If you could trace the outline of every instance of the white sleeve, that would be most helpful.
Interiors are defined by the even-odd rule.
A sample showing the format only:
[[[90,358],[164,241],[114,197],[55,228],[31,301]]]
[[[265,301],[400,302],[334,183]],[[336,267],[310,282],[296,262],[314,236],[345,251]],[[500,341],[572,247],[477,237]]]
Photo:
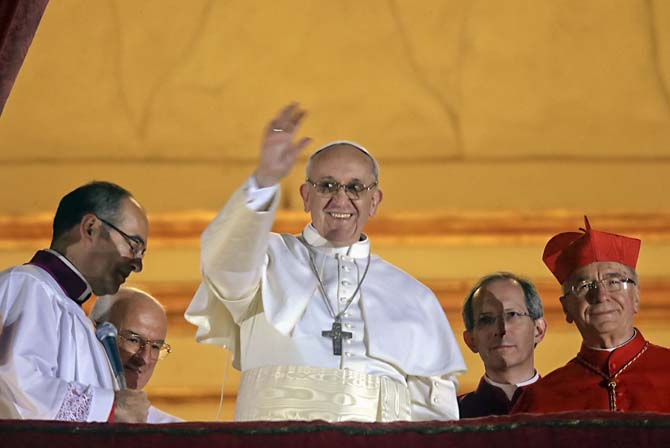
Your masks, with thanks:
[[[236,324],[243,320],[249,308],[259,294],[261,277],[268,262],[267,251],[276,208],[279,201],[278,186],[258,190],[252,177],[234,193],[223,208],[205,230],[201,238],[201,269],[203,280],[185,313],[186,320],[199,327],[195,338],[200,342],[215,344],[230,348],[235,354],[237,334]],[[270,204],[263,210],[253,210],[248,203],[256,206],[266,200],[270,191]]]
[[[267,211],[271,205],[275,195],[279,192],[279,185],[275,185],[268,187],[260,188],[257,183],[254,176],[250,176],[247,180],[245,185],[246,197],[246,204],[248,208],[254,211]]]
[[[411,421],[446,420],[459,420],[459,412],[456,392],[458,384],[456,378],[452,375],[448,375],[428,377],[410,376],[407,379],[411,403]]]
[[[222,301],[242,301],[249,300],[255,296],[266,261],[266,254],[279,196],[275,186],[256,190],[262,203],[265,199],[264,194],[275,187],[275,192],[271,196],[271,202],[267,208],[257,211],[248,207],[249,194],[247,190],[253,187],[253,176],[245,184],[233,194],[224,207],[207,227],[201,238],[201,268],[204,282]]]
[[[114,391],[75,381],[69,381],[62,378],[74,378],[78,356],[76,347],[64,347],[60,333],[72,329],[62,322],[69,321],[49,299],[50,295],[42,284],[29,276],[15,275],[9,280],[6,276],[0,280],[0,314],[2,321],[2,333],[0,337],[0,392],[6,401],[11,403],[21,418],[75,421],[107,421],[114,401]]]

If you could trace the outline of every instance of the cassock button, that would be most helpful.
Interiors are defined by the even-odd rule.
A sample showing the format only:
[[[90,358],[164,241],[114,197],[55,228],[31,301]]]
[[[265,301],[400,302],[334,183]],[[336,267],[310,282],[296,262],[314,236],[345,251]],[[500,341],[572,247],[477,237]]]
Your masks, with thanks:
[[[340,303],[344,303],[348,300],[347,299],[346,297],[340,297],[340,300],[339,298]]]
[[[342,269],[346,272],[350,272],[351,270],[352,269],[348,266],[344,265],[343,267],[342,265]]]
[[[344,286],[349,286],[350,284],[350,282],[346,280],[344,280],[340,283]]]
[[[345,352],[345,356],[347,357],[351,357],[353,355],[349,352]]]
[[[438,397],[436,396],[435,395],[432,399],[433,404],[434,403],[438,403],[439,401]]]

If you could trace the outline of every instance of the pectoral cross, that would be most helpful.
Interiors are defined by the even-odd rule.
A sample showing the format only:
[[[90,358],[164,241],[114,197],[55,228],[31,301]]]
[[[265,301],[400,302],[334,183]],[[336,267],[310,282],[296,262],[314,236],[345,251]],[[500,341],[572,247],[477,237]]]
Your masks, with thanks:
[[[342,339],[351,339],[353,335],[351,332],[342,331],[342,323],[337,319],[333,322],[331,330],[327,331],[326,330],[322,331],[322,336],[331,338],[333,347],[333,354],[336,355],[341,356],[342,352]]]

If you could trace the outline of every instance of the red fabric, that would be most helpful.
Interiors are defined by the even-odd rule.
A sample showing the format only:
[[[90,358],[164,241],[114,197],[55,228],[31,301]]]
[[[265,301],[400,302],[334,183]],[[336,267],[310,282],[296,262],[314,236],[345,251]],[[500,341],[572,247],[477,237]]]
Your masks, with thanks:
[[[0,114],[1,114],[32,40],[48,2],[48,0],[0,0]]]
[[[115,402],[113,402],[107,422],[111,422],[110,423],[114,422],[115,406]]]
[[[375,424],[351,423],[329,424],[322,422],[186,423],[157,425],[135,424],[75,423],[35,421],[0,421],[0,445],[9,447],[90,448],[109,448],[113,447],[134,448],[154,447],[169,448],[185,447],[192,448],[251,448],[255,447],[272,448],[307,447],[332,448],[418,447],[425,448],[465,447],[469,448],[514,447],[566,447],[593,448],[598,447],[637,448],[670,446],[670,420],[667,415],[636,413],[583,412],[546,415],[526,415],[491,417],[454,422],[440,422]]]
[[[536,383],[527,387],[513,409],[513,413],[531,412],[538,413],[585,410],[609,410],[608,392],[603,378],[573,359],[566,365],[550,373]],[[645,352],[616,378],[616,394],[617,410],[670,413],[670,350],[650,343]],[[610,352],[590,349],[582,346],[579,354],[590,363],[609,375],[614,373],[640,352],[646,341],[638,329],[636,337],[624,346]]]
[[[584,233],[568,232],[556,235],[546,244],[542,259],[549,269],[562,285],[575,270],[594,262],[604,262],[608,261],[621,263],[635,270],[640,248],[641,240],[611,233],[603,232],[591,229],[586,215]]]

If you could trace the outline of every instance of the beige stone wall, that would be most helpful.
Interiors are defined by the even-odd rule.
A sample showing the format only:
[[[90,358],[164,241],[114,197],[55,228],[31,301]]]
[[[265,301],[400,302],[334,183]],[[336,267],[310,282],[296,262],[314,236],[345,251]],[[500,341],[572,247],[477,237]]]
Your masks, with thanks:
[[[551,315],[549,335],[538,351],[538,365],[544,373],[565,362],[576,351],[576,332],[562,321],[555,299],[557,291],[539,258],[544,241],[554,232],[578,228],[581,214],[588,212],[595,227],[644,237],[639,273],[647,280],[640,323],[656,342],[670,344],[664,321],[670,314],[664,299],[670,291],[667,262],[670,239],[670,216],[666,192],[670,190],[670,7],[667,0],[451,0],[290,1],[56,0],[50,2],[0,121],[0,268],[25,261],[35,249],[48,244],[49,220],[61,195],[92,178],[116,181],[131,189],[151,213],[152,233],[145,271],[133,280],[168,302],[175,353],[159,367],[150,391],[156,402],[187,418],[213,420],[223,368],[223,351],[193,343],[193,329],[179,319],[199,279],[197,236],[206,222],[254,167],[262,127],[282,104],[297,99],[310,111],[302,132],[319,144],[339,137],[359,141],[378,155],[385,200],[371,232],[376,251],[435,288],[458,336],[462,330],[458,308],[469,283],[486,272],[502,268],[522,273],[540,282]],[[304,221],[298,190],[305,158],[284,184],[280,228],[297,232]],[[476,356],[465,353],[471,370],[462,380],[463,392],[473,387],[482,371]],[[229,418],[237,379],[230,369],[224,418]]]
[[[311,112],[303,131],[318,143],[340,137],[361,141],[379,157],[387,191],[385,210],[440,208],[474,209],[621,208],[653,209],[666,207],[661,192],[669,186],[666,171],[670,160],[670,3],[663,0],[474,1],[470,0],[380,1],[235,1],[113,0],[102,2],[63,0],[49,4],[0,124],[0,200],[7,211],[30,212],[52,205],[62,190],[92,178],[112,178],[130,186],[152,211],[216,208],[253,166],[262,127],[281,104],[299,99]],[[288,181],[286,207],[298,207],[296,188],[301,172]],[[49,178],[56,188],[48,194],[37,195],[45,175],[55,171]]]

